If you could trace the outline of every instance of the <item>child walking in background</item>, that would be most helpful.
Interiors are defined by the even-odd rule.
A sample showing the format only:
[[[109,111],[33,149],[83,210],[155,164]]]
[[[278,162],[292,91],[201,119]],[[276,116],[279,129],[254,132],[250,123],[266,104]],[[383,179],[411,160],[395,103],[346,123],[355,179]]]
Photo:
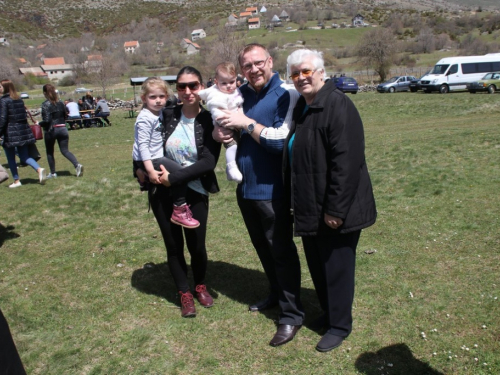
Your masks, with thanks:
[[[243,98],[237,86],[237,78],[236,69],[233,63],[227,62],[223,62],[216,67],[214,85],[209,88],[199,92],[199,97],[206,102],[208,110],[211,112],[214,123],[218,125],[216,119],[224,115],[223,110],[237,111],[243,103]],[[239,132],[233,130],[233,141],[223,146],[226,148],[226,169],[227,179],[230,181],[242,182],[243,177],[236,163],[237,143],[237,139],[239,139]]]
[[[148,180],[157,184],[161,183],[159,177],[161,176],[160,165],[163,165],[169,172],[173,172],[183,168],[178,163],[165,157],[162,132],[163,129],[161,112],[167,101],[169,94],[168,86],[160,77],[150,77],[143,83],[141,91],[141,99],[143,103],[143,108],[138,115],[135,124],[135,137],[132,154],[133,158],[134,176],[136,176],[143,191]],[[173,212],[170,221],[186,228],[195,228],[199,226],[199,222],[193,218],[190,208],[186,203],[186,195],[187,185],[183,184],[170,187],[171,193],[173,200]]]

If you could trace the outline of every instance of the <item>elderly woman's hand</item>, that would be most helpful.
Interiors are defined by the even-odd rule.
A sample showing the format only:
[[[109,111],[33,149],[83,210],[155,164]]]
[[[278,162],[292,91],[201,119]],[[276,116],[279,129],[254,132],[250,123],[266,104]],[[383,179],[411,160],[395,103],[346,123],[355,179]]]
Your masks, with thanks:
[[[159,178],[160,183],[167,187],[170,187],[171,185],[168,178],[170,173],[167,171],[163,165],[160,165],[160,168],[162,173],[160,177]]]
[[[343,224],[343,220],[339,218],[329,215],[325,213],[324,216],[324,220],[327,226],[332,227],[330,228],[336,229],[342,225]]]

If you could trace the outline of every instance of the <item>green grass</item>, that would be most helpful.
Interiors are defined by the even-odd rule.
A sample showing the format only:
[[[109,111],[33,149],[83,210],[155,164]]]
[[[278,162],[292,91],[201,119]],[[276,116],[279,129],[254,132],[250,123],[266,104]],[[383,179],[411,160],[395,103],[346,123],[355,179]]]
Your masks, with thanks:
[[[6,183],[1,185],[0,254],[0,306],[8,320],[23,361],[29,374],[386,374],[497,374],[500,370],[498,335],[500,329],[498,274],[500,240],[498,206],[500,130],[499,126],[500,104],[498,95],[455,93],[447,95],[361,93],[350,96],[357,105],[365,125],[367,160],[373,182],[379,215],[377,223],[363,232],[358,251],[353,333],[340,348],[324,355],[313,350],[320,336],[305,326],[291,343],[279,348],[269,347],[278,311],[250,314],[246,306],[266,294],[266,280],[246,232],[234,197],[234,184],[225,181],[222,158],[216,170],[222,191],[212,196],[207,244],[209,259],[207,285],[216,298],[213,309],[200,309],[195,319],[181,319],[174,285],[165,262],[165,249],[154,217],[148,210],[147,199],[131,176],[131,153],[134,122],[123,112],[112,112],[113,127],[70,132],[70,148],[86,169],[84,177],[77,179],[69,162],[56,152],[58,178],[42,186],[36,183],[36,174],[28,167],[19,169],[23,187],[9,190]],[[297,238],[302,262],[302,296],[308,319],[314,319],[320,312],[300,244]],[[141,267],[148,261],[159,265],[153,271]],[[47,167],[45,154],[39,163]],[[6,166],[4,154],[0,160]]]

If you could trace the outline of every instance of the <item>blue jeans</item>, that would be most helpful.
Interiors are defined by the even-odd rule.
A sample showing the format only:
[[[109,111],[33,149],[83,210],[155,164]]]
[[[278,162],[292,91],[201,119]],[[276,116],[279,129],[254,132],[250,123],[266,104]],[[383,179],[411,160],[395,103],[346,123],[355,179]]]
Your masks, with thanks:
[[[16,147],[4,147],[5,152],[8,162],[8,164],[12,174],[14,180],[18,180],[19,178],[17,165],[15,155],[15,151]],[[28,144],[23,146],[17,147],[17,149],[21,162],[30,165],[36,172],[40,167],[38,164],[33,158],[29,157]]]

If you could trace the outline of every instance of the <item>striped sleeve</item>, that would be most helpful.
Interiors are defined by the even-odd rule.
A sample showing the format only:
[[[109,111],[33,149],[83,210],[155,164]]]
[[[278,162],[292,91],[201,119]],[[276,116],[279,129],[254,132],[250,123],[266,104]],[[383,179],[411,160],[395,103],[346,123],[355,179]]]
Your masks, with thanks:
[[[284,146],[284,142],[288,135],[291,126],[293,110],[299,97],[298,92],[291,86],[284,83],[281,86],[282,90],[282,94],[279,99],[275,116],[273,127],[267,127],[260,133],[260,144],[270,152],[275,153],[281,153]]]

